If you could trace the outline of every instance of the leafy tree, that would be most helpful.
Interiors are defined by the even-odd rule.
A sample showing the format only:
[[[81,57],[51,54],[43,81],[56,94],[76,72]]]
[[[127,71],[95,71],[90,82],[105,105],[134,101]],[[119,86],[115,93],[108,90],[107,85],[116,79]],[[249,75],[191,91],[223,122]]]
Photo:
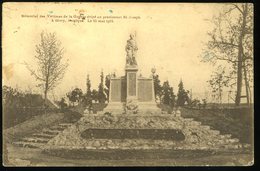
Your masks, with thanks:
[[[46,104],[48,92],[57,86],[64,76],[66,70],[68,66],[68,63],[63,61],[63,56],[64,50],[61,46],[61,45],[60,41],[58,41],[55,33],[48,33],[43,31],[41,34],[41,42],[37,45],[36,46],[36,53],[35,58],[37,61],[37,69],[34,69],[26,63],[27,68],[40,84],[38,86],[42,87],[44,92],[44,104]]]
[[[110,85],[110,81],[111,77],[116,77],[116,74],[114,73],[112,74],[110,74],[106,75],[105,80],[105,86],[104,91],[106,95],[106,100],[109,100],[109,95]]]
[[[3,85],[5,86],[2,87],[2,92],[3,104],[4,108],[6,106],[11,106],[12,103],[13,105],[14,97],[16,93],[14,89],[8,86]]]
[[[194,108],[198,106],[199,108],[200,104],[200,100],[196,99],[193,99],[190,104],[191,107]]]
[[[185,91],[182,80],[180,80],[180,82],[178,86],[179,87],[177,95],[177,104],[178,106],[182,106],[186,103],[184,102],[189,102],[188,92],[186,91]]]
[[[91,82],[89,78],[89,75],[87,75],[86,86],[87,87],[86,94],[84,96],[84,105],[88,107],[89,108],[93,107],[92,106],[92,98],[93,100],[91,89]]]
[[[161,102],[162,90],[162,86],[160,84],[160,80],[158,75],[154,75],[153,78],[154,82],[154,86],[155,96],[157,100],[158,98]]]
[[[64,97],[62,97],[60,101],[59,100],[58,104],[60,107],[61,111],[63,111],[67,106],[67,104]]]
[[[163,83],[162,90],[162,103],[170,106],[173,107],[175,103],[175,96],[173,90],[172,86],[171,88],[168,81],[166,81]]]
[[[98,102],[98,91],[94,89],[92,91],[92,99],[96,102]]]
[[[172,107],[176,106],[175,105],[175,99],[176,95],[175,97],[173,90],[173,87],[170,87],[170,101],[169,105]]]
[[[247,97],[247,101],[249,104],[252,98],[250,88],[250,83],[252,86],[252,78],[253,56],[253,5],[246,3],[241,3],[239,4],[229,4],[222,10],[218,16],[213,18],[212,22],[215,27],[209,34],[211,38],[207,45],[207,50],[205,50],[203,57],[203,61],[208,62],[212,62],[213,64],[226,65],[227,70],[230,74],[229,81],[229,85],[236,84],[236,96],[235,101],[236,105],[239,105],[241,100],[241,96],[243,73],[245,82]]]
[[[205,109],[207,105],[207,100],[206,99],[202,99],[203,103],[203,108]]]
[[[98,87],[98,99],[99,103],[105,103],[106,99],[106,96],[104,92],[104,75],[102,70],[101,72],[101,76],[100,74],[101,81]]]
[[[15,89],[11,87],[7,86],[3,86],[2,90],[3,100],[3,106],[5,107],[18,108],[25,107],[26,103],[25,99],[24,101],[25,94],[22,94],[24,93],[18,91],[18,89]]]
[[[160,100],[161,103],[162,91],[162,86],[160,85],[160,81],[159,76],[160,75],[156,74],[156,69],[154,68],[152,68],[152,73],[154,85],[155,98]]]
[[[81,100],[83,96],[83,93],[81,89],[77,88],[75,88],[75,89],[68,93],[67,92],[67,96],[70,102],[72,102],[73,106],[74,106],[77,101],[79,103]]]

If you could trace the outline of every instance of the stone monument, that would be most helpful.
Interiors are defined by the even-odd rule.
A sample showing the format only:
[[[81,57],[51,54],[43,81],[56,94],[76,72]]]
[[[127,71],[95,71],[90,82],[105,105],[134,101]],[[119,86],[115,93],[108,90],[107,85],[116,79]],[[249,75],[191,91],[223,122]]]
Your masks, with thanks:
[[[43,152],[56,156],[68,156],[76,158],[89,159],[103,158],[106,160],[112,158],[119,161],[125,159],[134,158],[132,159],[144,158],[152,156],[153,159],[158,159],[188,156],[194,157],[194,154],[209,154],[224,150],[235,150],[237,151],[240,145],[239,140],[231,137],[231,134],[227,134],[221,135],[219,131],[190,118],[182,118],[180,109],[178,109],[172,114],[162,113],[155,103],[155,96],[152,78],[145,78],[137,74],[138,68],[136,57],[137,47],[134,34],[130,36],[125,49],[127,53],[126,58],[125,75],[121,77],[112,77],[110,83],[109,102],[107,106],[103,111],[96,115],[90,114],[83,117],[77,122],[50,140],[43,148]]]
[[[153,82],[153,78],[146,78],[138,75],[138,70],[137,59],[136,61],[138,47],[137,46],[134,34],[130,34],[130,38],[127,41],[126,48],[125,46],[126,56],[125,75],[121,77],[112,77],[110,81],[109,102],[107,107],[101,112],[104,113],[109,112],[115,114],[152,114],[161,113],[161,110],[157,106],[155,100],[154,86]]]

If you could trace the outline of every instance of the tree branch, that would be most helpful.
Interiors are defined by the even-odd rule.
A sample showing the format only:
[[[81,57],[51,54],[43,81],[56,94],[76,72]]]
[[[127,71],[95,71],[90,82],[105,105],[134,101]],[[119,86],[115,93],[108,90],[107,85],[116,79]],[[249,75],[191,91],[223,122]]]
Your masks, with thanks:
[[[37,80],[44,81],[46,80],[37,75],[35,71],[34,70],[30,68],[29,63],[28,65],[25,61],[24,64],[31,74],[31,75],[35,76]]]
[[[234,4],[231,4],[236,8],[243,14],[243,12],[238,5]]]
[[[216,41],[215,39],[214,43],[219,44],[227,45],[230,46],[237,47],[238,49],[238,45],[232,43],[221,41]]]

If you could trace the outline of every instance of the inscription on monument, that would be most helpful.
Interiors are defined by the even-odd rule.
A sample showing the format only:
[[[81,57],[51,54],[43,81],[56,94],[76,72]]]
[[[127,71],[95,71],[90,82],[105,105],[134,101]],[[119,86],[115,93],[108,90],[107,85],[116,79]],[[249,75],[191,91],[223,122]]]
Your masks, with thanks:
[[[121,80],[110,80],[112,81],[111,84],[112,82],[111,87],[111,101],[116,102],[120,102],[121,100],[121,91],[117,91],[121,89]]]
[[[129,85],[128,90],[128,95],[131,96],[136,96],[136,73],[130,73],[128,74],[129,78],[129,80],[128,80],[129,82],[128,87]]]
[[[152,91],[153,93],[152,87],[153,81],[151,80],[138,80],[138,100],[141,102],[145,102],[154,100],[151,98],[153,98]]]

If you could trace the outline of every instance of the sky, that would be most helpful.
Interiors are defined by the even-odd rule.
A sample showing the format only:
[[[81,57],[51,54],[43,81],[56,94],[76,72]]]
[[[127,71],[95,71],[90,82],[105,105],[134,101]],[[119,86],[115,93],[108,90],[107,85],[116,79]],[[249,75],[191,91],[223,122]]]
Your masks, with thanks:
[[[138,48],[137,55],[137,60],[139,71],[145,78],[151,76],[151,68],[156,67],[156,72],[160,77],[161,82],[168,80],[177,95],[179,81],[182,79],[185,89],[192,90],[194,96],[200,98],[205,98],[205,94],[210,91],[207,81],[210,78],[213,68],[210,64],[201,62],[200,56],[204,47],[209,38],[207,32],[212,31],[212,24],[206,20],[210,19],[222,9],[223,4],[205,3],[188,4],[184,3],[180,4],[157,4],[152,4],[101,3],[5,3],[3,7],[3,29],[2,33],[3,57],[3,69],[8,67],[11,74],[7,75],[3,72],[3,84],[18,88],[22,90],[30,90],[34,92],[40,91],[36,86],[38,83],[26,68],[24,62],[29,63],[32,67],[36,68],[35,57],[35,47],[40,41],[40,35],[41,31],[55,32],[65,50],[64,57],[69,60],[69,66],[62,81],[50,94],[58,98],[64,95],[73,88],[77,87],[86,90],[86,77],[89,73],[91,82],[93,88],[97,89],[100,79],[99,75],[102,69],[105,75],[109,73],[115,72],[118,77],[124,75],[124,69],[126,56],[125,45],[130,33],[136,32],[136,40]],[[101,23],[87,22],[88,17],[84,22],[80,23],[66,22],[53,22],[48,16],[66,16],[71,15],[73,19],[81,13],[86,17],[101,16],[127,16],[127,19],[114,19],[112,23]],[[38,18],[32,17],[32,15],[38,15]],[[40,15],[45,16],[45,18],[39,18]],[[27,17],[22,17],[22,15],[27,15]]]

